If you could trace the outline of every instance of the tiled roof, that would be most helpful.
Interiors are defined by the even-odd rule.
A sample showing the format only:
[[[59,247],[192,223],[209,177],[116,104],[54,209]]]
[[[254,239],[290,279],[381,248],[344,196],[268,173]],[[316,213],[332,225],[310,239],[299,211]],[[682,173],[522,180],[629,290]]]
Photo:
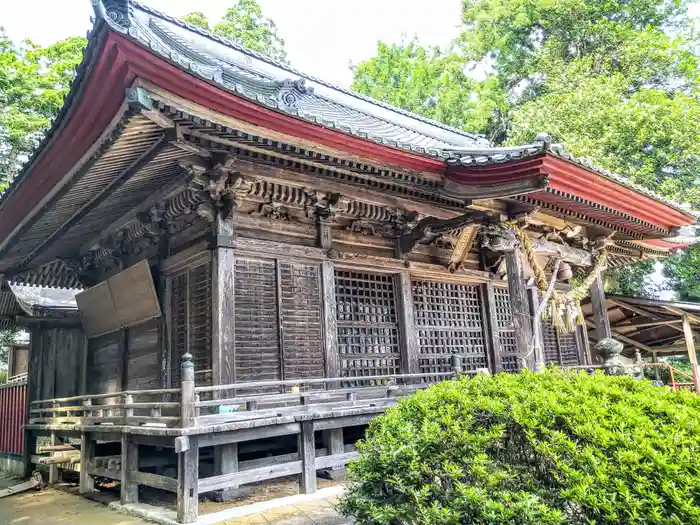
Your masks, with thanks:
[[[439,149],[488,144],[484,138],[392,106],[337,86],[310,75],[305,74],[281,62],[261,53],[247,49],[239,44],[136,2],[132,2],[128,35],[150,46],[154,51],[202,76],[207,76],[227,89],[284,112],[376,142],[404,149],[438,156]],[[174,60],[173,50],[179,55]]]
[[[445,149],[442,153],[449,165],[460,165],[471,167],[511,162],[548,153],[561,158],[588,170],[596,173],[636,192],[647,196],[685,213],[691,213],[690,207],[670,199],[631,181],[626,177],[609,171],[594,164],[586,159],[576,157],[567,152],[561,144],[553,144],[550,136],[545,133],[538,133],[535,143],[508,147],[494,147]]]

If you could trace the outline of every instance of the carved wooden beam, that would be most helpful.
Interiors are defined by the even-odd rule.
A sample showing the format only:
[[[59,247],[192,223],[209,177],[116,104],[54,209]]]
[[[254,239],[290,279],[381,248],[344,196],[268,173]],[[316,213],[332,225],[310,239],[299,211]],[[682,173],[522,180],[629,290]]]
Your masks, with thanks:
[[[399,238],[399,246],[400,254],[405,256],[421,241],[433,234],[443,233],[452,230],[463,228],[471,225],[483,223],[491,219],[491,214],[480,211],[471,210],[459,216],[449,219],[439,219],[435,217],[426,217],[420,220],[416,226],[406,233],[402,234]]]
[[[533,239],[532,242],[537,254],[552,257],[558,257],[564,262],[581,267],[588,267],[593,266],[594,262],[592,253],[582,249],[572,247],[568,245],[556,243],[542,239]],[[481,232],[483,233],[481,246],[493,252],[508,252],[516,249],[519,245],[512,230],[499,225],[490,225]]]
[[[463,229],[449,259],[448,268],[449,272],[455,272],[462,264],[473,246],[478,232],[480,228],[477,226],[468,226]]]

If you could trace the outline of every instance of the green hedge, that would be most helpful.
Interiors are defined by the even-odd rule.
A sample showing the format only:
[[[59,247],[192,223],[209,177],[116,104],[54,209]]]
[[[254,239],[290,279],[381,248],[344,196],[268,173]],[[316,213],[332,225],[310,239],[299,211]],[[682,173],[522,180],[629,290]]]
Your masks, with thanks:
[[[339,506],[343,514],[356,517],[358,525],[440,524],[515,525],[584,524],[700,524],[700,397],[688,392],[673,392],[628,378],[550,370],[544,373],[503,374],[444,382],[404,400],[370,425],[365,440],[357,444],[362,457],[350,466],[350,488]]]

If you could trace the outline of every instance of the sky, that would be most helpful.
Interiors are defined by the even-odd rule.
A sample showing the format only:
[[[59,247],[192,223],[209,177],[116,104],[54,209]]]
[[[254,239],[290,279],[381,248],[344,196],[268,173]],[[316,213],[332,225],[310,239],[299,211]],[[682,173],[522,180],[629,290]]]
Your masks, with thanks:
[[[418,35],[424,44],[445,45],[458,34],[461,0],[449,0],[413,1],[409,0],[355,0],[349,1],[319,0],[258,0],[264,14],[275,22],[280,36],[285,39],[289,59],[292,65],[301,71],[344,86],[349,86],[353,80],[348,64],[357,63],[374,55],[377,41],[395,42]],[[41,45],[47,45],[66,37],[85,34],[91,26],[90,17],[93,13],[90,0],[32,0],[26,3],[14,0],[0,0],[0,23],[14,41],[29,38]],[[174,16],[181,16],[194,10],[203,11],[210,21],[217,22],[234,0],[142,0],[145,4]]]

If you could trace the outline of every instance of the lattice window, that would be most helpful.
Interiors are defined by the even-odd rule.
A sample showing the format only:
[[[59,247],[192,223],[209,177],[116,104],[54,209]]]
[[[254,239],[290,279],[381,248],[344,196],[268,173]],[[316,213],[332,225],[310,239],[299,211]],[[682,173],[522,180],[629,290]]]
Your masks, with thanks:
[[[356,377],[374,375],[396,374],[400,373],[399,329],[397,320],[394,276],[360,272],[336,270],[335,275],[337,310],[338,342],[341,375],[347,377]]]
[[[209,262],[188,268],[168,277],[168,284],[170,291],[170,317],[169,321],[170,353],[170,381],[172,386],[178,386],[180,382],[180,370],[182,354],[189,352],[192,356],[195,367],[195,380],[198,385],[210,385],[212,380],[211,319],[211,270]]]
[[[481,303],[478,285],[461,285],[423,281],[412,281],[412,290],[415,313],[415,321],[419,339],[419,366],[422,373],[451,371],[451,356],[453,352],[463,355],[463,364],[468,371],[487,367],[487,361]]]
[[[281,372],[277,296],[277,282],[275,260],[259,260],[236,258],[235,265],[235,304],[234,308],[235,336],[235,382],[276,380],[281,378]]]
[[[542,327],[545,362],[548,365],[552,363],[561,366],[574,366],[580,364],[579,351],[577,339],[575,333],[557,333],[556,329],[552,326],[544,323]]]
[[[496,320],[500,345],[501,361],[502,367],[504,371],[519,371],[520,365],[516,341],[509,293],[506,288],[498,287],[494,289],[495,294]]]
[[[551,363],[560,364],[560,357],[559,353],[556,329],[550,325],[542,323],[542,334],[544,357],[545,364],[549,366]]]
[[[205,385],[210,385],[212,381],[212,300],[211,265],[207,263],[189,269],[189,345],[195,368],[195,378],[196,384]]]
[[[319,266],[295,263],[279,262],[279,268],[281,299],[281,313],[284,373],[285,379],[324,377],[325,373],[324,354],[324,336],[322,320],[323,313]]]

